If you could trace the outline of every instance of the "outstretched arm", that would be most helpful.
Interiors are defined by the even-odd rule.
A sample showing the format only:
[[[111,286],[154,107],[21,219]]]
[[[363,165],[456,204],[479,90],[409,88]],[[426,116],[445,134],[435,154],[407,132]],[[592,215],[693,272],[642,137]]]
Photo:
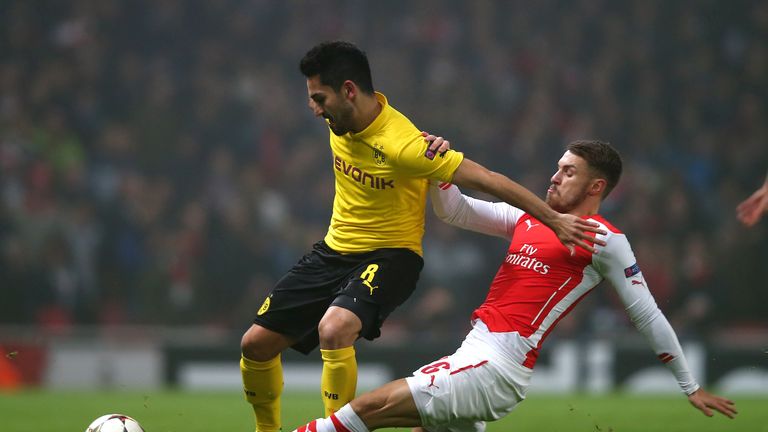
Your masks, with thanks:
[[[713,409],[730,418],[734,418],[737,413],[734,402],[730,400],[707,392],[703,389],[700,389],[696,391],[688,396],[689,402],[695,407],[704,413],[706,416],[711,417],[715,414],[711,410]]]
[[[731,418],[736,414],[734,403],[729,400],[709,393],[702,389],[691,372],[676,334],[674,330],[655,302],[627,240],[623,234],[616,234],[611,236],[607,245],[595,260],[597,268],[616,290],[634,325],[646,338],[657,356],[674,375],[680,387],[687,396],[691,404],[708,416],[712,415],[712,408]]]
[[[750,227],[756,224],[763,214],[768,211],[768,174],[763,184],[759,189],[758,189],[749,197],[737,206],[737,217],[745,226]]]

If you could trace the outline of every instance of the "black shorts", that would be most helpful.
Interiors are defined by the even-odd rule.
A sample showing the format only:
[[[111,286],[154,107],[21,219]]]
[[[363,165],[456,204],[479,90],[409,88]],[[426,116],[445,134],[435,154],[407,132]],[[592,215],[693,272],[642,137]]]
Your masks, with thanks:
[[[320,241],[287,273],[277,283],[257,313],[254,323],[297,340],[293,348],[305,354],[310,353],[319,344],[318,323],[331,305],[342,307],[356,314],[362,322],[361,337],[372,340],[380,336],[380,327],[388,315],[411,295],[415,288],[423,265],[423,258],[411,250],[400,248],[383,249],[357,254],[341,254],[331,249],[324,241]]]

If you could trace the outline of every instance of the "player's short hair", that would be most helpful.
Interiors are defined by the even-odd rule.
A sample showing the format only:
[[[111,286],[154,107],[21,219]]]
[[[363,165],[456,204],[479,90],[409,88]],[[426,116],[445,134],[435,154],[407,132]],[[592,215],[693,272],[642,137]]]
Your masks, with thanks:
[[[319,76],[321,84],[331,86],[336,92],[340,89],[344,81],[351,80],[365,93],[370,94],[374,92],[369,62],[365,53],[352,43],[344,41],[325,41],[310,49],[300,61],[300,69],[302,74],[308,78],[315,76]]]
[[[622,171],[622,160],[620,155],[616,149],[608,143],[597,140],[577,140],[568,144],[567,150],[576,155],[586,160],[594,176],[605,179],[607,183],[602,196],[603,200],[610,193],[619,181]]]

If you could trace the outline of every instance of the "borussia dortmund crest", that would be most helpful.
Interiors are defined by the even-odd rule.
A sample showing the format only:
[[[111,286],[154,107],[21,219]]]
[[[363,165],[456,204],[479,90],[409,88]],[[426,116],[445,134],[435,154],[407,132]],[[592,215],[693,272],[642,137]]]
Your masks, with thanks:
[[[386,160],[386,158],[383,152],[384,147],[383,146],[383,145],[378,144],[374,144],[373,147],[373,157],[376,164],[376,165],[380,166],[385,164]]]

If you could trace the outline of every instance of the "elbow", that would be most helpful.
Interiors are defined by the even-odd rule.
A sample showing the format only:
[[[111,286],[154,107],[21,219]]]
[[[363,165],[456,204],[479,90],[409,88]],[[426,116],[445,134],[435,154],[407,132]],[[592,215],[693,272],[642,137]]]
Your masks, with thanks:
[[[450,225],[455,225],[455,222],[458,217],[458,211],[448,211],[448,209],[436,206],[433,206],[433,212],[435,216],[445,223],[452,224]]]
[[[661,312],[659,308],[654,304],[652,305],[654,306],[645,308],[641,310],[628,310],[629,314],[633,323],[638,330],[642,330],[648,326],[660,316],[661,316]]]
[[[434,212],[437,217],[442,221],[449,224],[453,224],[454,219],[455,220],[456,216],[455,214],[451,214],[447,212],[443,211],[439,211],[435,208]]]
[[[446,207],[444,203],[439,195],[432,195],[431,199],[432,203],[432,209],[435,216],[444,221],[450,217],[449,211]]]
[[[445,220],[449,217],[448,216],[446,213],[435,208],[434,210],[433,208],[433,212],[437,218],[443,221],[447,221]]]
[[[435,189],[430,192],[433,212],[441,221],[448,223],[455,219],[460,211],[460,204],[456,198],[455,194],[443,192],[443,194]]]

